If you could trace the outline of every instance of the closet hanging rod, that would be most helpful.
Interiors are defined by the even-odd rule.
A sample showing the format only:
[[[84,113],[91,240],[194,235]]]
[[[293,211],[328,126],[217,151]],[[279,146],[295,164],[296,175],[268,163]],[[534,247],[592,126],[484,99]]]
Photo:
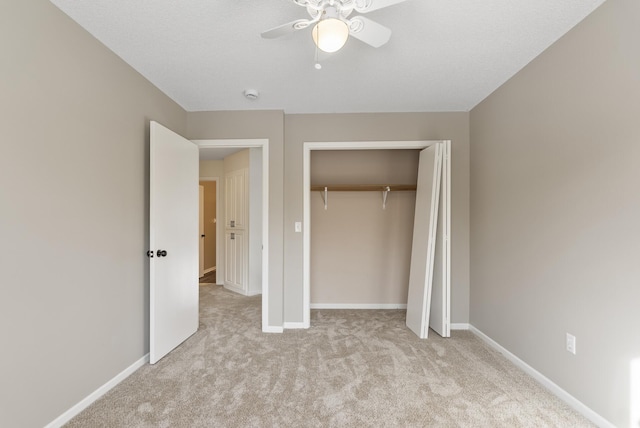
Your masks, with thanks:
[[[416,184],[384,185],[357,184],[355,185],[311,185],[311,191],[320,191],[324,192],[325,190],[330,191],[400,191],[416,191]]]

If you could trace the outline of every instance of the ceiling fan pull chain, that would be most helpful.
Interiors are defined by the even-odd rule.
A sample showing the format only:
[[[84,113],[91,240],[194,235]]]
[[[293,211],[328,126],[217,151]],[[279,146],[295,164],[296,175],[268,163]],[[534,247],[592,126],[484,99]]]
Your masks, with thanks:
[[[320,70],[322,67],[320,63],[319,62],[319,49],[316,43],[315,46],[315,62],[314,67],[316,70]],[[319,28],[317,31],[318,31],[319,34]]]

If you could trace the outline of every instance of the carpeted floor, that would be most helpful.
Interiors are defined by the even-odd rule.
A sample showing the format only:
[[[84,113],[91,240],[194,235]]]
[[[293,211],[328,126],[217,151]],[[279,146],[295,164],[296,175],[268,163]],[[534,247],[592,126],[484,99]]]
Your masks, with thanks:
[[[198,332],[157,364],[144,366],[71,421],[69,427],[444,427],[588,427],[590,423],[470,333],[457,331],[448,339],[442,339],[433,332],[428,340],[420,340],[405,327],[404,310],[312,310],[312,327],[308,330],[289,330],[282,334],[265,334],[260,331],[260,296],[245,298],[216,285],[200,286],[201,300],[201,324]]]

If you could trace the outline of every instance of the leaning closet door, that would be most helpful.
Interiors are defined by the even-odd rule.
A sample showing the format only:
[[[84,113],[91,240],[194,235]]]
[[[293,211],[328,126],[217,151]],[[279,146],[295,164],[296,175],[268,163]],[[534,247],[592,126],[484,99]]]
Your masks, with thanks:
[[[442,145],[442,170],[438,208],[436,245],[433,272],[433,282],[431,290],[431,307],[428,326],[442,337],[450,337],[450,223],[450,214],[451,170],[450,141],[446,141],[437,144]]]
[[[423,150],[420,154],[414,223],[406,319],[406,325],[421,338],[427,338],[428,334],[431,302],[431,289],[433,281],[433,273],[440,190],[442,166],[442,144],[435,144]]]

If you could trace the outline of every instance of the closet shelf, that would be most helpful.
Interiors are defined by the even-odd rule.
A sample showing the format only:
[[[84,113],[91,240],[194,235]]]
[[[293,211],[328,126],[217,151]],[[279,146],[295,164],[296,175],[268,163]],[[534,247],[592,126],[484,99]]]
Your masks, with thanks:
[[[311,191],[320,191],[324,192],[325,190],[330,191],[416,191],[416,184],[377,185],[365,184],[356,184],[354,185],[311,185]]]
[[[324,209],[327,210],[328,204],[328,195],[329,191],[377,191],[382,192],[382,209],[386,209],[387,196],[389,192],[398,191],[415,191],[418,187],[415,185],[377,185],[358,184],[354,185],[311,185],[311,191],[320,191],[324,204]]]

